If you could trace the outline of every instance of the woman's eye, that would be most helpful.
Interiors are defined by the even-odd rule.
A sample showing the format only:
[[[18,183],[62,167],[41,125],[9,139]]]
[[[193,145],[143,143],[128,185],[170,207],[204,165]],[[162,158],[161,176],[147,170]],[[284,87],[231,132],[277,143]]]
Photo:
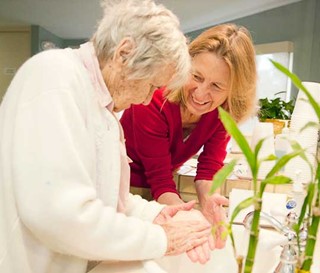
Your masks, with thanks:
[[[210,84],[212,85],[212,88],[220,90],[221,88],[218,84],[214,83]]]
[[[201,81],[201,77],[195,74],[193,74],[193,78],[198,81]]]

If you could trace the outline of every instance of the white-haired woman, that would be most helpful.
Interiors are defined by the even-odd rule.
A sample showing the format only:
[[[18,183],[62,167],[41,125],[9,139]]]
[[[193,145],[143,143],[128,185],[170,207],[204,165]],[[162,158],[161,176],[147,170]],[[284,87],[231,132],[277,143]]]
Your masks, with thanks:
[[[78,49],[60,49],[43,52],[31,58],[19,69],[8,90],[0,109],[0,215],[0,272],[11,273],[80,273],[86,271],[88,260],[143,260],[181,253],[207,241],[211,229],[205,220],[178,223],[171,218],[179,210],[189,210],[193,204],[170,207],[148,202],[129,194],[129,168],[121,129],[114,113],[127,108],[132,104],[148,103],[155,88],[165,85],[180,85],[189,73],[189,57],[185,38],[180,30],[177,18],[167,9],[148,0],[104,1],[104,15],[91,42],[84,44]]]

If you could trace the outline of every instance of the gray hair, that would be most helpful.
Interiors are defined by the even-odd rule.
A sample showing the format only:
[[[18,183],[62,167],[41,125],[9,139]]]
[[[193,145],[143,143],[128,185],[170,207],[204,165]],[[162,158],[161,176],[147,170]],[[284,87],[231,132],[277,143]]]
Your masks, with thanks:
[[[173,65],[175,72],[168,88],[177,87],[183,85],[188,78],[191,67],[187,44],[187,40],[180,29],[179,21],[173,13],[162,5],[159,5],[150,0],[102,0],[101,4],[104,9],[104,15],[98,26],[96,31],[92,39],[98,58],[108,59],[112,58],[116,48],[122,39],[127,38],[131,38],[135,43],[136,47],[133,53],[127,59],[128,68],[132,71],[129,78],[136,79],[144,79],[155,76],[161,67],[167,65]]]

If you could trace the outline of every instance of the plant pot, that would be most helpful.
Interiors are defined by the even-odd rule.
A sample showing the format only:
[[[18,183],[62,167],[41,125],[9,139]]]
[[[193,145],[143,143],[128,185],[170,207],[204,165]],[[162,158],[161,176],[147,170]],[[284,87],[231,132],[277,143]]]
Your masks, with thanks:
[[[266,119],[260,122],[269,122],[273,124],[274,131],[274,135],[280,134],[282,133],[282,129],[285,127],[289,127],[290,123],[290,120],[274,119]]]

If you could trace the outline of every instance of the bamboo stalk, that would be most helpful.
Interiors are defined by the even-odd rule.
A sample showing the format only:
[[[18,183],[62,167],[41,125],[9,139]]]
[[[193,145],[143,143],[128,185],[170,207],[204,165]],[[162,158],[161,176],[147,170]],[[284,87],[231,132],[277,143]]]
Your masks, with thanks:
[[[320,218],[320,186],[319,182],[320,174],[320,164],[318,161],[318,164],[316,172],[316,179],[315,183],[316,185],[314,193],[313,191],[315,198],[315,202],[313,206],[311,204],[310,208],[311,206],[312,217],[311,224],[308,230],[308,234],[304,260],[301,267],[301,270],[310,271],[312,265],[315,247],[317,238],[317,234],[319,226]]]
[[[243,263],[243,259],[245,258],[241,255],[238,255],[236,261],[237,259],[238,269],[238,273],[242,273]]]
[[[255,201],[255,208],[254,210],[252,223],[250,232],[249,245],[247,255],[245,262],[245,264],[244,273],[250,273],[252,272],[255,256],[258,242],[259,234],[260,229],[259,228],[260,217],[262,200],[261,198],[257,198]]]
[[[313,259],[315,246],[316,245],[317,233],[319,225],[320,220],[320,216],[313,215],[312,220],[312,222],[308,232],[308,236],[306,248],[305,253],[305,258],[302,265],[301,269],[303,270],[310,271]]]

